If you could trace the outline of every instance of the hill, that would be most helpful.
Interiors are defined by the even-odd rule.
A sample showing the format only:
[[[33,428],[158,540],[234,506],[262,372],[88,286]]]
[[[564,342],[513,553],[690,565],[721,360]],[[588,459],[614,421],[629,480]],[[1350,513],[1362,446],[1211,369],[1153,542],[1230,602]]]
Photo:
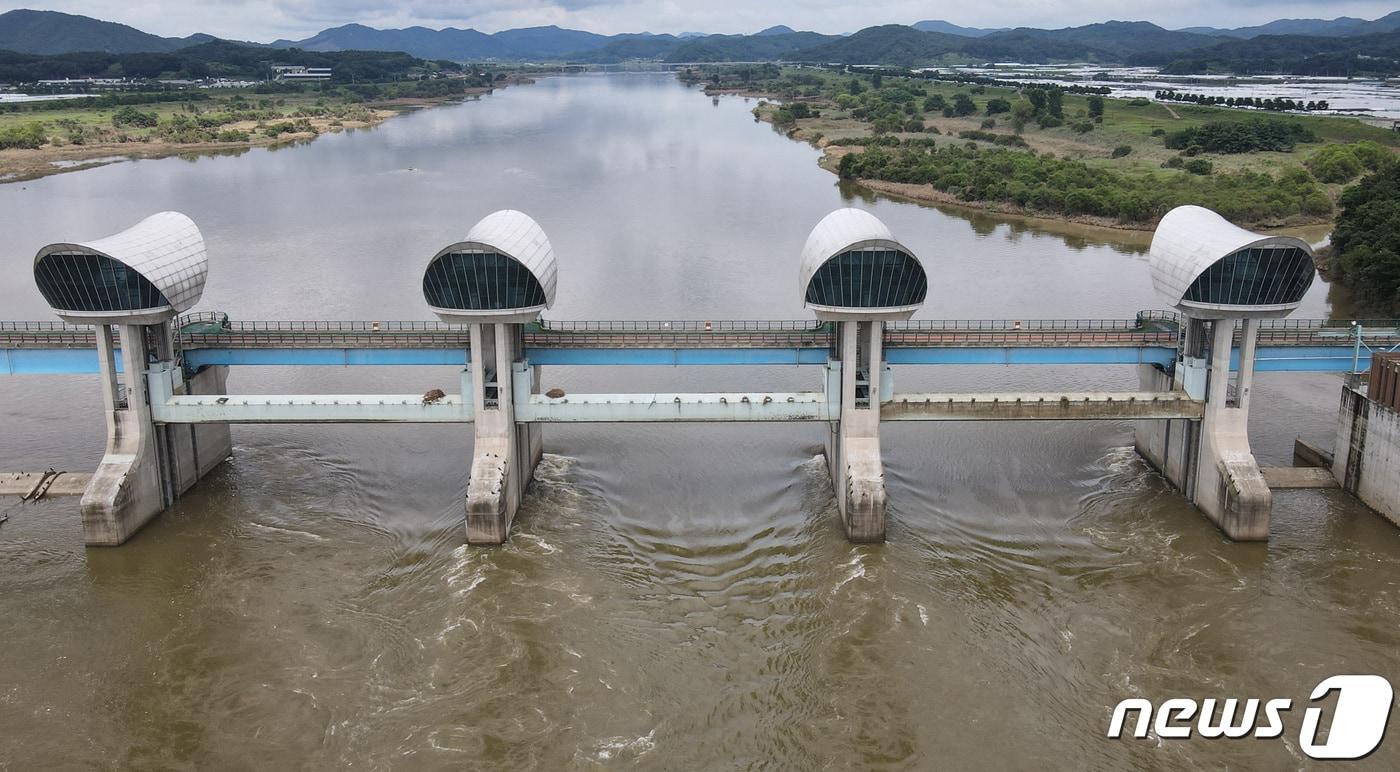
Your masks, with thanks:
[[[100,52],[74,52],[46,55],[0,51],[0,82],[28,83],[43,79],[78,78],[105,75],[115,71],[132,78],[190,78],[223,77],[238,79],[262,79],[267,77],[272,63],[334,68],[333,83],[380,82],[443,66],[456,69],[456,65],[432,64],[400,52],[314,52],[292,49],[277,51],[266,47],[245,45],[226,41],[211,41],[169,52],[110,53]]]
[[[682,42],[662,56],[666,62],[747,62],[780,60],[788,58],[793,52],[842,39],[838,36],[806,32],[793,32],[778,34],[753,36],[733,35],[713,35]]]
[[[1353,17],[1340,17],[1328,20],[1320,19],[1283,19],[1256,26],[1227,29],[1204,27],[1188,28],[1180,31],[1226,37],[1249,39],[1266,35],[1343,36],[1355,36],[1384,33],[1400,29],[1400,10],[1378,19],[1371,21]]]
[[[1159,54],[1138,57],[1133,63],[1160,66],[1169,74],[1195,74],[1215,72],[1229,72],[1241,74],[1289,74],[1309,76],[1352,76],[1369,75],[1392,76],[1400,73],[1400,31],[1352,37],[1270,35],[1244,40],[1234,40],[1185,55]]]
[[[982,37],[995,32],[1006,31],[1007,28],[980,28],[964,27],[942,20],[926,20],[913,23],[912,28],[922,31],[935,32],[966,37]]]
[[[315,51],[363,50],[400,51],[424,58],[466,60],[498,58],[511,59],[555,59],[604,47],[615,38],[592,33],[549,26],[506,30],[489,35],[473,29],[448,28],[437,30],[421,27],[398,29],[377,29],[357,24],[349,24],[323,31],[312,37],[300,40],[277,40],[272,45],[279,48],[298,48]]]
[[[946,55],[960,52],[962,46],[972,39],[936,32],[925,32],[901,25],[882,25],[861,30],[849,36],[793,52],[792,58],[799,61],[822,63],[877,64],[907,67],[931,63]]]
[[[208,35],[192,35],[186,38],[166,38],[146,33],[126,25],[61,12],[20,9],[0,14],[0,49],[31,54],[58,54],[83,51],[117,53],[161,52],[174,50],[215,39]]]
[[[793,53],[793,58],[803,61],[915,66],[953,59],[980,61],[998,60],[1027,62],[1070,61],[1123,62],[1136,55],[1161,52],[1179,53],[1220,44],[1219,37],[1169,31],[1146,22],[1114,22],[1055,30],[1021,28],[974,37],[923,31],[900,25],[887,25],[865,29],[850,36]]]

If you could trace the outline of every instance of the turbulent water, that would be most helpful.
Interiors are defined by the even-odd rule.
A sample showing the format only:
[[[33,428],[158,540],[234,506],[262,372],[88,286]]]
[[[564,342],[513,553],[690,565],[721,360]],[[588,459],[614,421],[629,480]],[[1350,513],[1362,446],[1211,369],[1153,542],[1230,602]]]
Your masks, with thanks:
[[[181,768],[821,769],[1301,767],[1300,712],[1316,682],[1339,672],[1400,675],[1400,531],[1338,492],[1279,492],[1269,544],[1231,544],[1131,451],[1131,424],[888,425],[883,440],[891,506],[888,544],[851,546],[841,536],[816,426],[548,426],[547,452],[507,546],[465,549],[462,502],[471,451],[470,427],[236,427],[232,459],[122,548],[84,550],[75,499],[0,506],[0,770],[72,767]],[[221,158],[143,160],[0,187],[0,257],[12,279],[0,287],[0,318],[47,318],[27,275],[34,250],[48,242],[96,237],[168,207],[191,214],[208,238],[212,267],[204,304],[243,319],[430,319],[418,287],[425,261],[490,210],[514,206],[535,215],[553,239],[562,271],[553,319],[802,318],[796,275],[801,239],[824,213],[850,203],[872,210],[925,259],[932,285],[922,318],[1126,317],[1155,305],[1142,246],[1114,245],[1091,231],[1057,233],[846,193],[815,162],[815,151],[754,123],[742,98],[709,99],[662,74],[561,77],[288,149]],[[0,469],[92,468],[103,445],[96,381],[90,378],[0,378]],[[1109,740],[1103,735],[1121,698],[1291,697],[1297,706],[1281,740]],[[1332,376],[1260,375],[1251,430],[1262,461],[1286,465],[1296,435],[1330,446],[1340,381]],[[570,390],[818,389],[820,373],[809,368],[548,368],[543,380]],[[243,369],[230,375],[231,389],[262,393],[452,390],[453,369]],[[900,390],[1135,388],[1132,368],[902,368]],[[1400,765],[1400,741],[1391,740],[1365,762],[1379,769]],[[1326,287],[1318,282],[1299,315],[1326,315]]]

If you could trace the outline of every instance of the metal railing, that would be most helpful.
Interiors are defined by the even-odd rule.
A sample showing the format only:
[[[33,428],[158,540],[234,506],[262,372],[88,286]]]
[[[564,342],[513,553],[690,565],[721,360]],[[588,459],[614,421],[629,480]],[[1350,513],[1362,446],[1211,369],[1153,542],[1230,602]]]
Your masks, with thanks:
[[[828,347],[833,343],[835,325],[807,320],[653,320],[567,321],[543,320],[523,326],[525,346],[569,348],[757,348]],[[470,337],[467,327],[435,321],[294,320],[280,321],[233,321],[221,312],[204,311],[179,316],[178,344],[184,349],[220,347],[235,348],[468,348]],[[1173,312],[1142,311],[1132,319],[919,320],[887,323],[884,344],[893,347],[948,346],[1016,346],[1021,347],[1175,345],[1180,337],[1179,316]],[[92,348],[95,344],[93,326],[46,321],[0,322],[0,348]],[[1260,323],[1260,345],[1335,345],[1354,340],[1356,329],[1349,320],[1279,319]],[[1363,346],[1390,347],[1400,345],[1400,320],[1360,320]]]

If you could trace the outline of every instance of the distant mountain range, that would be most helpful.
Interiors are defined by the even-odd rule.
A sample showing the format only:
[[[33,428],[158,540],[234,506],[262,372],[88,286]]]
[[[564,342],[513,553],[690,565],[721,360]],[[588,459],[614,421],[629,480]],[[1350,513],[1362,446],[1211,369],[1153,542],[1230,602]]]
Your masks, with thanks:
[[[32,54],[55,54],[82,51],[99,51],[111,53],[167,52],[215,39],[212,35],[197,34],[182,38],[166,38],[146,33],[126,25],[57,12],[20,9],[0,14],[0,49]]]
[[[1395,12],[1373,21],[1350,17],[1339,17],[1331,20],[1315,19],[1282,19],[1258,26],[1227,29],[1204,27],[1187,28],[1181,31],[1218,36],[1248,39],[1266,35],[1294,35],[1336,37],[1344,37],[1376,34],[1400,30],[1400,12]]]
[[[1394,53],[1390,36],[1400,34],[1399,10],[1381,19],[1281,20],[1260,26],[1235,29],[1196,28],[1172,31],[1147,22],[1116,21],[1052,30],[1031,28],[993,29],[964,27],[940,20],[925,20],[911,26],[885,24],[846,35],[826,35],[779,25],[749,35],[657,34],[644,33],[605,35],[550,26],[505,30],[490,35],[473,29],[377,29],[356,23],[334,27],[302,40],[276,40],[267,47],[322,52],[351,51],[399,51],[424,59],[613,63],[632,60],[676,62],[788,61],[909,66],[942,63],[1001,61],[1044,62],[1084,61],[1108,64],[1149,63],[1197,72],[1243,62],[1253,71],[1266,71],[1274,65],[1312,72],[1321,61],[1330,72],[1376,71],[1367,61],[1378,61],[1383,72]],[[167,52],[216,39],[204,34],[180,38],[161,38],[124,25],[59,12],[20,10],[0,14],[0,49],[39,55],[92,51],[112,53]]]
[[[923,20],[910,25],[913,29],[929,32],[935,32],[966,37],[982,37],[995,32],[1004,31],[1008,28],[974,28],[961,26],[942,20]]]

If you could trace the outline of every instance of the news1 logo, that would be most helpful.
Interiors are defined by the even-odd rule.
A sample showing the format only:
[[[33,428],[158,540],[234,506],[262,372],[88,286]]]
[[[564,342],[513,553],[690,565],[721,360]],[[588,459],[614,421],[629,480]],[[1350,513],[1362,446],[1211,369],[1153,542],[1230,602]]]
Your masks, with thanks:
[[[1178,698],[1168,699],[1156,706],[1146,698],[1124,699],[1115,707],[1107,734],[1109,738],[1118,739],[1129,726],[1129,715],[1134,714],[1128,736],[1141,739],[1148,737],[1150,729],[1161,739],[1190,739],[1194,733],[1205,739],[1254,737],[1260,739],[1279,738],[1286,730],[1284,715],[1293,708],[1292,699],[1206,699]],[[1337,675],[1326,678],[1313,689],[1308,701],[1316,703],[1336,691],[1337,697],[1326,738],[1320,742],[1318,737],[1324,711],[1323,707],[1306,707],[1297,739],[1303,751],[1312,759],[1347,760],[1363,758],[1378,748],[1383,740],[1394,699],[1393,688],[1388,680],[1378,675]]]

